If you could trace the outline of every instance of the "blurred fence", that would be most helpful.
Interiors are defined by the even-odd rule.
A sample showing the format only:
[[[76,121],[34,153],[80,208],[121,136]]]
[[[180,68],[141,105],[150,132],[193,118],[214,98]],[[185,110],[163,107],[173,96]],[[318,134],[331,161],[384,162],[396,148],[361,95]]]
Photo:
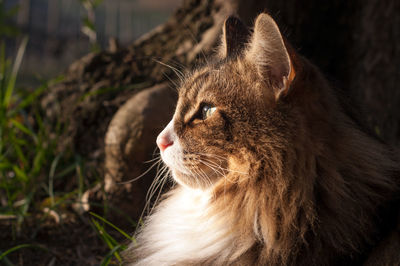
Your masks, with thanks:
[[[86,11],[79,0],[4,0],[6,9],[18,5],[19,9],[15,22],[22,32],[30,37],[24,65],[21,70],[26,79],[30,79],[25,74],[34,73],[45,78],[53,76],[62,70],[74,60],[90,51],[89,38],[82,33],[83,18],[87,15]],[[109,37],[114,37],[123,45],[128,44],[153,28],[164,22],[182,0],[104,0],[95,10],[95,26],[98,44],[103,48],[107,48]],[[13,50],[12,43],[8,49],[12,54]],[[40,61],[40,69],[37,68]]]
[[[131,41],[164,21],[180,1],[157,1],[117,0],[104,0],[100,6],[95,10],[96,18],[96,30],[102,42],[110,37],[115,37],[123,43]],[[55,36],[67,36],[71,38],[81,35],[81,23],[86,11],[81,5],[79,0],[6,0],[6,5],[11,6],[17,3],[20,8],[17,18],[18,25],[30,33],[41,32]],[[165,2],[170,2],[167,6]]]

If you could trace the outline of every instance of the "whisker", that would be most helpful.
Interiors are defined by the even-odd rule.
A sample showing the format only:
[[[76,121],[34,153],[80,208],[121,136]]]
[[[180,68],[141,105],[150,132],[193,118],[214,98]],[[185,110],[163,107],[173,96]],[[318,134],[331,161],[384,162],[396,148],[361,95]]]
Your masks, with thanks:
[[[220,176],[225,176],[226,174],[225,172],[221,172],[216,169],[215,167],[216,165],[214,166],[211,164],[203,160],[199,160],[199,162],[205,165],[215,172],[217,174],[222,175]]]
[[[154,190],[155,192],[157,188],[157,186],[163,179],[167,180],[168,175],[167,174],[164,178],[163,175],[168,167],[165,165],[163,165],[160,169],[160,164],[157,169],[157,174],[149,188],[146,194],[146,200],[145,205],[141,214],[139,220],[142,220],[145,214],[146,213],[150,214],[150,210],[151,211],[154,209],[152,208],[150,209],[151,200],[154,194]],[[155,204],[158,199],[158,197],[156,201],[155,201],[153,206],[157,205]],[[137,231],[139,227],[135,230]],[[135,234],[137,233],[136,231]]]
[[[169,58],[168,61],[170,66],[174,67],[178,70],[179,70],[182,76],[184,77],[186,76],[184,72],[187,72],[187,66],[181,62],[177,60],[175,60],[171,58]],[[165,58],[162,57],[151,57],[157,59],[161,61]]]
[[[220,162],[228,160],[226,159],[227,158],[219,155],[206,153],[202,153],[196,152],[198,153],[192,153],[194,154],[204,156],[209,157],[213,159],[218,159]]]
[[[145,163],[149,163],[153,162],[157,160],[160,160],[161,158],[161,157],[159,154],[158,156],[152,159],[142,162]],[[156,152],[153,152],[153,157],[154,157],[154,153]]]
[[[146,202],[150,201],[151,200],[151,196],[150,196],[155,187],[159,181],[166,167],[165,165],[161,164],[159,166],[158,164],[156,175],[149,188],[146,194]]]
[[[162,181],[162,177],[164,173],[164,172],[167,168],[167,166],[161,164],[162,160],[160,160],[159,162],[158,160],[157,173],[148,190],[145,197],[146,201],[144,207],[140,216],[139,221],[144,219],[142,218],[144,218],[146,211],[149,215],[150,214],[149,211],[151,202],[152,194],[154,194],[154,192],[153,192],[156,188],[158,183]],[[138,226],[135,231],[135,235],[137,234],[137,230],[140,228]],[[160,167],[161,165],[161,169]]]
[[[209,178],[206,174],[201,168],[196,167],[194,168],[193,169],[194,175],[193,175],[196,180],[198,185],[200,185],[198,181],[197,175],[198,176],[202,177],[202,180],[203,178],[205,182],[211,184],[211,180],[209,180]]]
[[[172,66],[158,60],[154,58],[153,59],[154,61],[158,63],[171,69],[177,76],[182,82],[185,76],[180,70]]]
[[[161,156],[160,151],[156,156],[156,153],[159,148],[158,149],[157,144],[152,153],[152,157],[155,157],[160,158]]]
[[[157,196],[156,197],[154,201],[154,205],[153,206],[150,210],[150,214],[151,213],[158,202],[161,196],[161,194],[163,191],[163,189],[165,185],[167,182],[169,175],[168,171],[165,176],[162,178],[160,187],[159,187]]]
[[[179,93],[179,87],[175,86],[177,85],[172,86],[169,82],[167,85],[170,89],[175,90],[176,93]]]
[[[139,179],[145,175],[149,172],[154,168],[154,166],[158,165],[161,161],[161,158],[158,158],[158,161],[157,161],[150,166],[145,172],[141,174],[137,177],[130,180],[126,181],[117,182],[117,184],[122,184],[120,185],[126,184],[137,181]]]
[[[148,191],[146,194],[146,201],[151,201],[151,200],[154,195],[155,191],[156,191],[158,186],[161,181],[162,178],[164,174],[167,169],[167,166],[164,165],[157,174]]]
[[[209,185],[210,187],[212,185],[212,181],[211,180],[207,174],[203,169],[199,168],[199,169],[203,174],[204,178],[205,176],[206,181]]]
[[[209,159],[204,158],[201,160],[204,160],[213,165],[214,166],[218,167],[219,169],[233,173],[237,173],[245,175],[248,175],[248,173],[240,171],[230,169],[226,168],[223,167],[217,164]]]
[[[167,170],[167,173],[162,175],[162,176],[158,184],[154,189],[153,195],[151,195],[151,198],[153,198],[155,194],[155,193],[158,189],[158,194],[157,194],[153,204],[151,208],[147,210],[149,212],[147,213],[152,213],[154,209],[157,204],[158,200],[159,200],[165,184],[168,179],[169,175],[167,174],[169,173]]]
[[[197,45],[199,45],[199,43],[195,37],[193,33],[190,29],[189,25],[186,22],[185,24],[185,28],[189,34],[190,36]],[[203,49],[200,49],[200,51],[207,65],[211,65],[210,64],[206,55],[205,54]]]
[[[176,82],[169,77],[166,73],[163,73],[163,77],[164,75],[175,87],[175,88],[179,87]]]

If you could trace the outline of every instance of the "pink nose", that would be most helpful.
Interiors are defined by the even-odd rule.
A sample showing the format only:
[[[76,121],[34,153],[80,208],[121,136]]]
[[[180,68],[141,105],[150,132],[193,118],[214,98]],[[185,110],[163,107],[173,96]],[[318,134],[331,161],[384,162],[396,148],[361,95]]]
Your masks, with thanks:
[[[167,134],[163,134],[163,131],[157,138],[156,142],[159,148],[162,152],[168,147],[173,145],[173,141],[171,140]]]

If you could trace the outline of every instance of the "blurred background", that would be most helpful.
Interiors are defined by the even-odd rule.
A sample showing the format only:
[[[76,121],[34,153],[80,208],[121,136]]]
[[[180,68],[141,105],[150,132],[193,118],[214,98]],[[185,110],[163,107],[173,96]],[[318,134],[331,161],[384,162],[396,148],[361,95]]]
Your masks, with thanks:
[[[38,85],[41,79],[48,79],[58,75],[75,60],[92,51],[108,48],[110,38],[117,40],[120,45],[125,46],[131,43],[142,35],[165,21],[178,6],[181,0],[98,0],[94,1],[88,0],[0,0],[0,21],[2,29],[0,33],[1,38],[6,38],[6,55],[14,55],[23,36],[29,36],[29,41],[25,52],[24,61],[21,67],[18,81],[18,85],[33,86]]]
[[[100,152],[99,160],[93,164],[87,159],[92,155],[75,150],[74,144],[69,141],[62,147],[58,145],[67,139],[70,121],[60,121],[67,117],[72,117],[70,113],[63,115],[64,109],[51,118],[46,113],[48,109],[42,105],[44,99],[57,89],[54,85],[70,82],[69,69],[73,61],[82,66],[81,58],[88,55],[93,57],[106,53],[115,54],[130,46],[143,35],[165,22],[181,4],[180,0],[0,0],[0,265],[98,265],[102,262],[107,266],[112,258],[106,255],[110,250],[120,245],[113,253],[117,252],[113,259],[114,264],[121,260],[119,253],[125,245],[122,235],[104,231],[107,204],[103,194],[97,197],[99,217],[90,215],[82,208],[83,197],[89,197],[91,189],[96,188],[94,193],[101,191],[104,178],[104,153]],[[129,239],[137,221],[128,214],[124,214],[125,236]],[[80,95],[66,105],[77,107],[81,104],[88,105],[82,98],[90,98],[91,92],[87,92],[85,96]],[[65,94],[49,100],[56,105],[66,99]],[[112,94],[121,89],[116,85],[110,83],[108,91]],[[96,145],[103,143],[105,126]],[[112,67],[111,72],[118,69],[119,62]],[[118,102],[110,114],[123,104]],[[77,78],[83,78],[83,73],[77,73]],[[102,121],[102,117],[96,117],[95,121]],[[72,85],[75,90],[80,86]],[[105,124],[109,123],[111,116]]]

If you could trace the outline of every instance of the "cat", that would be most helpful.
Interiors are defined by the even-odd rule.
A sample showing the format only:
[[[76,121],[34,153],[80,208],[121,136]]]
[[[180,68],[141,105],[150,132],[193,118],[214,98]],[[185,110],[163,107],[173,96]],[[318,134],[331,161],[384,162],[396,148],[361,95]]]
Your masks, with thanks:
[[[397,152],[363,131],[342,105],[339,96],[323,77],[317,68],[295,51],[282,36],[276,23],[268,14],[262,13],[256,19],[253,30],[249,30],[237,17],[230,17],[224,22],[221,46],[216,60],[194,71],[182,83],[175,113],[171,121],[158,137],[157,142],[163,160],[172,173],[176,186],[164,196],[153,212],[148,216],[136,237],[137,243],[130,245],[123,255],[128,265],[359,265],[370,262],[384,254],[388,257],[381,263],[388,265],[400,264],[400,251],[391,253],[384,246],[400,240],[390,232],[395,229],[398,210],[399,182],[399,162]]]

